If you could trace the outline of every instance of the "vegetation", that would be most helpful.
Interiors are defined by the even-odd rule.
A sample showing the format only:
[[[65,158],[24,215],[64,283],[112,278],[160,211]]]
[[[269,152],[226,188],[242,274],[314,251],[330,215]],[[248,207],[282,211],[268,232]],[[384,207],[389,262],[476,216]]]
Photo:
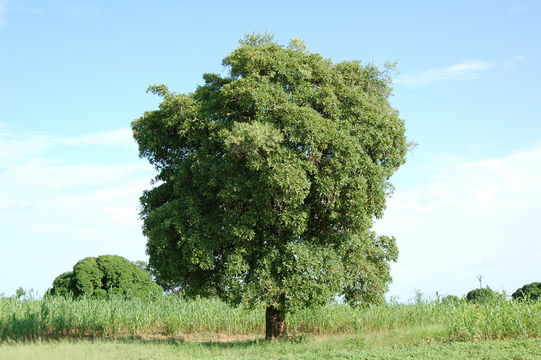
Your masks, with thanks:
[[[191,300],[175,295],[146,300],[137,298],[126,299],[122,297],[109,299],[81,298],[77,300],[59,297],[51,297],[40,300],[19,301],[14,298],[0,298],[0,341],[15,341],[70,337],[119,338],[125,336],[198,337],[207,335],[211,339],[220,336],[242,336],[259,337],[265,326],[263,319],[264,307],[246,309],[230,306],[216,299],[199,299]],[[491,303],[475,304],[464,301],[447,304],[439,302],[422,302],[410,305],[402,304],[379,305],[362,309],[341,304],[328,305],[323,307],[299,310],[289,316],[289,333],[293,336],[310,334],[327,335],[406,332],[414,330],[435,341],[454,340],[483,340],[509,338],[525,339],[532,337],[541,337],[541,302],[497,300]]]
[[[503,298],[507,297],[504,294],[498,293],[494,291],[488,287],[484,288],[480,288],[469,291],[466,296],[467,300],[474,303],[484,303],[491,302],[498,298]]]
[[[255,360],[299,360],[356,359],[379,360],[401,360],[405,359],[426,360],[460,360],[464,359],[477,360],[537,360],[541,358],[541,339],[481,341],[473,343],[461,342],[431,343],[429,339],[418,338],[421,334],[415,332],[403,332],[386,334],[372,334],[334,337],[330,339],[304,338],[293,341],[269,342],[250,340],[227,342],[187,342],[180,340],[144,340],[61,342],[51,342],[28,344],[0,345],[0,358],[15,360],[37,359],[44,360],[71,360],[83,356],[87,360],[174,360],[186,359]]]
[[[391,304],[372,306],[364,309],[338,304],[293,312],[289,318],[290,337],[287,341],[275,342],[261,341],[260,335],[265,326],[262,315],[266,310],[262,307],[247,309],[232,307],[217,299],[188,299],[175,294],[149,299],[114,297],[109,299],[49,297],[41,300],[19,300],[14,297],[0,299],[0,357],[13,360],[33,358],[48,359],[72,359],[84,353],[86,359],[327,359],[448,359],[541,359],[541,301],[509,301],[496,298],[493,302],[477,304],[462,300],[443,303],[439,301],[430,302],[420,301],[415,304]]]
[[[139,145],[140,154],[156,167],[158,186],[146,191],[141,198],[144,227],[151,268],[156,269],[160,279],[179,284],[185,294],[206,296],[215,295],[230,303],[266,307],[267,337],[272,338],[285,334],[285,314],[302,308],[324,304],[339,294],[344,294],[347,301],[354,304],[382,303],[390,279],[388,262],[397,260],[398,251],[393,237],[377,236],[370,230],[374,217],[382,217],[385,199],[391,188],[388,179],[404,161],[407,148],[404,124],[387,100],[391,93],[389,73],[353,60],[335,64],[319,55],[308,52],[300,40],[293,40],[287,48],[277,44],[267,35],[252,35],[222,61],[229,70],[228,75],[204,74],[204,84],[190,94],[174,94],[161,84],[148,89],[164,98],[158,110],[147,112],[132,124],[134,136]]]
[[[160,295],[162,290],[158,285],[153,282],[148,272],[143,270],[135,264],[120,256],[108,255],[95,257],[88,257],[81,260],[74,265],[73,271],[64,273],[60,275],[54,280],[52,288],[48,290],[47,296],[57,296],[75,298],[83,297],[104,299],[113,296],[136,297],[148,297]]]
[[[452,295],[448,295],[444,297],[441,300],[443,304],[456,304],[460,302],[460,298],[458,296]]]
[[[15,296],[17,299],[21,299],[24,298],[27,294],[26,290],[25,290],[21,287],[20,287],[16,289]]]
[[[516,300],[523,300],[527,299],[532,300],[537,300],[541,298],[541,283],[539,282],[534,282],[529,284],[528,284],[518,289],[512,294],[512,298]]]

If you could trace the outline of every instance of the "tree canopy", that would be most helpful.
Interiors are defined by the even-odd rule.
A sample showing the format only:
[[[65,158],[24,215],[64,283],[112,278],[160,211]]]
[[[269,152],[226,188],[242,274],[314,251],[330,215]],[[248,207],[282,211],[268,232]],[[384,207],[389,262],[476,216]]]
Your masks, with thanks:
[[[104,255],[96,257],[88,257],[81,260],[74,265],[73,271],[64,273],[55,278],[52,288],[48,290],[47,295],[58,296],[72,297],[76,298],[82,296],[98,298],[106,298],[111,295],[130,297],[148,297],[158,295],[162,293],[161,287],[154,283],[151,278],[149,273],[141,269],[135,264],[122,257],[113,255]]]
[[[541,297],[541,283],[539,282],[532,282],[534,283],[527,284],[522,287],[518,289],[512,294],[512,298],[516,300],[539,300]]]
[[[506,299],[506,294],[497,292],[488,287],[483,288],[479,288],[469,291],[466,295],[466,300],[470,302],[477,303],[483,303],[492,302],[500,299]]]
[[[388,101],[391,91],[388,69],[381,71],[375,66],[357,61],[333,62],[306,49],[301,40],[294,40],[285,48],[266,35],[249,35],[223,61],[228,75],[203,74],[204,83],[191,94],[171,93],[165,85],[150,86],[149,91],[164,98],[158,109],[148,112],[132,123],[134,137],[139,145],[140,156],[148,159],[158,171],[154,186],[141,196],[143,226],[150,266],[166,279],[180,285],[186,294],[198,295],[215,294],[232,303],[250,305],[263,304],[272,313],[282,318],[285,313],[302,307],[323,304],[341,293],[350,303],[363,304],[382,302],[390,280],[389,262],[397,260],[398,252],[394,237],[378,236],[370,230],[374,219],[383,216],[386,197],[392,189],[388,179],[404,161],[407,150],[404,123]]]

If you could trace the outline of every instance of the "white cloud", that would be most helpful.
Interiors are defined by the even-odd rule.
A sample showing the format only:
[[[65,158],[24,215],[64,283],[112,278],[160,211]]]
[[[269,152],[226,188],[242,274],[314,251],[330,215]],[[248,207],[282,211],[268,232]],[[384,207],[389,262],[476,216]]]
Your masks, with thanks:
[[[412,86],[421,86],[433,83],[452,81],[468,80],[478,78],[483,73],[491,69],[502,67],[507,67],[518,61],[525,59],[522,57],[515,57],[509,60],[497,63],[477,60],[460,63],[446,67],[431,69],[415,73],[407,73],[400,76],[395,80],[395,84],[400,84]]]
[[[127,128],[123,129],[120,129],[104,132],[95,133],[82,135],[80,136],[61,139],[57,139],[59,144],[70,145],[114,145],[129,146],[134,144],[134,140],[133,138],[131,129]]]
[[[0,284],[0,293],[12,294],[17,287],[34,288],[43,293],[57,275],[70,269],[76,261],[84,257],[105,254],[118,254],[132,260],[145,259],[145,241],[141,233],[141,223],[138,216],[139,198],[143,190],[149,188],[154,171],[145,161],[137,159],[135,146],[133,160],[120,160],[115,163],[102,163],[99,158],[75,164],[69,162],[64,158],[74,146],[86,146],[83,151],[93,151],[102,145],[113,146],[123,150],[125,146],[134,146],[130,131],[125,129],[65,138],[42,133],[22,134],[0,128],[0,226],[2,230],[0,258],[0,273],[16,273],[18,277],[10,277]],[[50,153],[50,149],[61,150]]]
[[[398,294],[404,299],[415,289],[421,289],[424,293],[433,295],[436,291],[461,295],[477,286],[476,275],[483,275],[485,283],[496,289],[511,292],[528,282],[539,281],[541,270],[541,233],[538,229],[541,198],[541,143],[526,150],[518,151],[503,157],[471,161],[455,161],[442,164],[442,168],[423,184],[408,188],[398,188],[389,202],[385,217],[375,225],[378,232],[396,235],[401,254],[398,264],[393,268],[394,280],[390,294]]]
[[[20,133],[16,133],[0,124],[0,168],[6,167],[31,161],[35,162],[42,157],[45,152],[56,146],[99,146],[103,145],[112,146],[128,146],[135,147],[135,142],[133,138],[131,129],[127,128],[70,137],[62,137],[54,136],[42,132]]]
[[[52,145],[51,139],[45,136],[37,134],[27,134],[22,136],[0,129],[0,169],[4,167],[10,166],[10,164],[19,164],[28,160],[29,159],[37,157]]]

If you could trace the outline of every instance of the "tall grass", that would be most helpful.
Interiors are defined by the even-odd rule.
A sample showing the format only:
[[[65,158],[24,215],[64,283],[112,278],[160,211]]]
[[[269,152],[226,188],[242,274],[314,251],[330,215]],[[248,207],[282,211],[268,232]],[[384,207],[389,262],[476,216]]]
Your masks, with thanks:
[[[165,334],[169,335],[206,332],[211,333],[245,334],[256,333],[262,330],[262,312],[257,310],[249,310],[231,307],[217,300],[209,299],[186,300],[175,296],[168,296],[153,300],[129,299],[115,298],[107,300],[85,299],[74,300],[61,298],[48,298],[41,300],[29,300],[21,301],[11,298],[0,299],[0,340],[36,339],[46,337],[82,336],[101,337],[112,337],[123,334]]]
[[[177,296],[165,296],[151,301],[147,300],[114,298],[109,300],[48,298],[41,300],[28,300],[20,301],[10,298],[0,299],[0,341],[36,340],[51,337],[114,337],[126,335],[143,335],[156,334],[170,336],[203,333],[261,336],[264,332],[264,309],[245,309],[232,307],[214,299],[187,300]],[[435,334],[458,340],[537,337],[541,336],[541,302],[517,302],[501,300],[489,304],[475,305],[462,302],[443,304],[437,302],[421,302],[409,305],[395,304],[361,308],[352,308],[346,305],[331,305],[320,308],[303,310],[289,315],[287,321],[289,331],[296,334],[339,334],[363,332],[384,332],[405,329],[436,329]]]
[[[463,304],[450,320],[448,326],[450,336],[463,340],[481,340],[511,338],[518,338],[541,337],[541,301],[513,301],[499,300],[491,302],[477,305]]]

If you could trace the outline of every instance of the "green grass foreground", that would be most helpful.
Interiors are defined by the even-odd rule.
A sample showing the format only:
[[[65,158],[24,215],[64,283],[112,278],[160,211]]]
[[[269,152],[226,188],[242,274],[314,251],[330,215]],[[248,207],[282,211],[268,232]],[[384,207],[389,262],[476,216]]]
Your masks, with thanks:
[[[0,342],[34,341],[67,338],[106,339],[156,336],[192,339],[202,334],[211,339],[218,335],[227,336],[261,337],[264,333],[264,310],[235,308],[213,299],[187,300],[177,296],[164,296],[151,301],[134,299],[95,300],[91,299],[72,300],[60,298],[21,301],[11,298],[0,298]],[[502,300],[491,303],[479,305],[462,302],[447,304],[436,302],[422,302],[412,305],[396,304],[359,308],[353,308],[347,305],[332,305],[315,309],[307,309],[289,315],[287,319],[289,333],[295,336],[306,334],[319,335],[331,335],[402,332],[412,329],[425,334],[421,337],[438,341],[453,340],[525,339],[541,337],[541,302],[519,302]]]
[[[502,300],[480,305],[463,302],[444,304],[437,302],[420,302],[416,304],[394,304],[361,308],[353,308],[346,305],[331,305],[320,308],[300,311],[287,316],[289,331],[294,337],[286,341],[268,342],[261,340],[264,332],[264,309],[251,309],[233,308],[217,300],[209,299],[187,300],[177,296],[165,296],[151,301],[118,299],[104,300],[83,299],[73,300],[58,298],[19,301],[12,298],[0,298],[0,360],[37,359],[133,359],[141,360],[166,359],[417,359],[541,359],[541,302],[518,302]]]
[[[67,342],[69,341],[5,344],[0,344],[0,359],[19,360],[35,359],[48,360],[80,359],[137,360],[202,359],[305,359],[326,359],[400,360],[405,359],[427,360],[478,359],[502,360],[517,359],[526,360],[541,359],[541,339],[515,340],[499,340],[472,342],[456,342],[432,344],[420,342],[416,344],[408,343],[399,346],[390,344],[399,340],[403,335],[397,338],[391,337],[382,344],[380,339],[369,336],[341,336],[324,339],[308,338],[296,342],[284,341],[270,343],[263,341],[245,341],[221,343],[215,342],[186,342],[179,340],[129,341],[89,341]]]

